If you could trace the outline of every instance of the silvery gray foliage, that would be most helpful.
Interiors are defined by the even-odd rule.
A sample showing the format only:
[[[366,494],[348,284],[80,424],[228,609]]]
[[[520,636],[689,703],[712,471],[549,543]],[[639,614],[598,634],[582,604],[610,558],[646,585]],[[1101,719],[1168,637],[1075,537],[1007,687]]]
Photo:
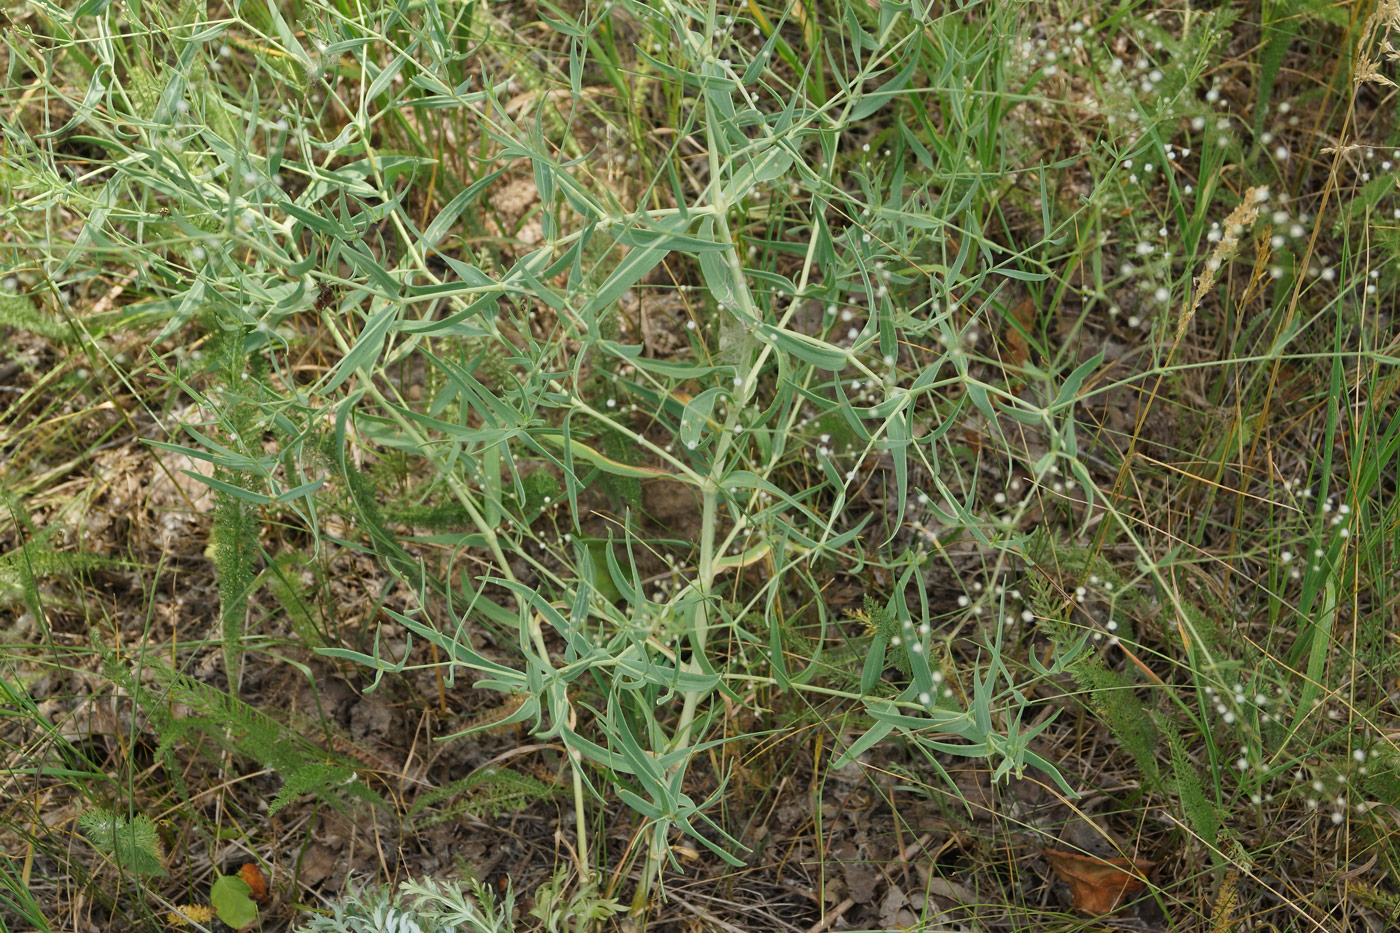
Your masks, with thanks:
[[[403,882],[396,893],[385,887],[368,888],[335,905],[329,915],[318,915],[295,929],[295,933],[508,933],[512,930],[513,898],[508,891],[502,903],[497,904],[490,891],[476,881],[469,881],[463,886],[429,880]]]

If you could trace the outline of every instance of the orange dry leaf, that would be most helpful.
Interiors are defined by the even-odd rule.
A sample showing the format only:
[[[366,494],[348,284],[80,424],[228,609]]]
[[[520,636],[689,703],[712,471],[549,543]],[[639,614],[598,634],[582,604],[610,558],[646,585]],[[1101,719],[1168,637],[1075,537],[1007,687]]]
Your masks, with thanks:
[[[239,877],[250,887],[249,896],[259,904],[267,904],[269,900],[267,888],[268,884],[267,876],[256,863],[246,863],[239,869]]]
[[[1145,889],[1144,874],[1155,865],[1150,860],[1121,858],[1103,859],[1085,854],[1045,848],[1043,853],[1049,861],[1057,876],[1070,885],[1074,908],[1089,914],[1100,916],[1114,913],[1124,902]]]

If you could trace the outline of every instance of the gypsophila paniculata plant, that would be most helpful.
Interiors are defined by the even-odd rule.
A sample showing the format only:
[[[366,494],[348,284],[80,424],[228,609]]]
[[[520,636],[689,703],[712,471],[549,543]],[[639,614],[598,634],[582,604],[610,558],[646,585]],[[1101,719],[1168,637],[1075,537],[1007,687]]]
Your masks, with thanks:
[[[634,878],[636,912],[697,856],[753,869],[735,802],[756,791],[751,755],[820,729],[810,778],[896,772],[961,795],[945,764],[960,757],[998,782],[1032,778],[1067,802],[1083,791],[1164,817],[1137,825],[1144,847],[1208,850],[1213,868],[1153,883],[1222,930],[1247,902],[1311,924],[1339,923],[1348,897],[1291,900],[1304,856],[1334,875],[1343,849],[1395,870],[1385,819],[1395,802],[1393,465],[1400,452],[1394,325],[1400,154],[1384,103],[1395,81],[1394,0],[1362,12],[1302,0],[1174,6],[879,3],[554,5],[524,24],[488,5],[449,2],[354,8],[307,0],[294,13],[244,3],[218,17],[186,3],[31,3],[4,36],[12,101],[1,117],[0,324],[19,349],[6,370],[5,478],[61,525],[50,498],[129,433],[202,468],[187,477],[213,488],[207,546],[220,602],[197,636],[223,655],[228,690],[201,681],[213,668],[181,655],[190,629],[153,585],[138,598],[148,622],[180,632],[169,662],[153,666],[95,599],[51,595],[53,579],[82,580],[83,551],[13,508],[0,595],[28,610],[14,628],[42,629],[54,610],[104,644],[97,661],[154,730],[161,779],[188,800],[186,747],[252,759],[283,781],[260,800],[279,815],[304,798],[379,802],[356,766],[238,694],[248,661],[283,662],[282,638],[361,667],[372,689],[436,681],[441,706],[465,700],[461,736],[517,730],[557,759],[535,777],[487,767],[422,794],[413,815],[493,817],[566,794],[568,859],[537,892],[535,917],[550,929],[603,920],[624,908],[602,878]],[[485,892],[425,887],[412,895],[369,892],[323,918],[329,929],[478,929]],[[122,573],[193,564],[142,551]],[[1273,859],[1288,882],[1246,899]],[[637,842],[619,856],[610,831],[623,825]],[[52,439],[104,432],[72,451]]]

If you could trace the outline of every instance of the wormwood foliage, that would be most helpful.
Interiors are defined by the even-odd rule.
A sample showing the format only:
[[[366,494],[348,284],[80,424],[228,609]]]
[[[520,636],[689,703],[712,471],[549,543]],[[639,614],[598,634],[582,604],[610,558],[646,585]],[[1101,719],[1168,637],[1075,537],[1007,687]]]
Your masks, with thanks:
[[[269,805],[268,814],[275,813],[303,794],[314,793],[320,796],[330,796],[329,792],[352,784],[358,780],[357,772],[349,765],[320,762],[304,762],[285,770],[284,783]]]
[[[523,774],[507,768],[487,767],[476,771],[466,777],[423,794],[416,799],[407,816],[419,825],[428,826],[450,821],[465,813],[479,818],[521,812],[533,803],[559,797],[565,789],[560,785]],[[446,801],[446,805],[430,814],[419,816],[424,811]]]
[[[561,869],[548,881],[540,885],[535,892],[535,906],[530,910],[530,915],[541,920],[547,933],[562,933],[604,921],[625,911],[626,907],[615,898],[604,896],[599,890],[596,880],[569,891],[570,881],[565,870]]]
[[[1376,755],[1375,760],[1365,779],[1366,790],[1379,801],[1391,807],[1400,806],[1400,754],[1392,749],[1383,749]]]
[[[1209,797],[1201,779],[1201,765],[1191,760],[1181,733],[1165,716],[1157,720],[1167,740],[1171,767],[1170,781],[1192,830],[1210,852],[1213,860],[1218,859],[1217,852],[1221,844],[1220,836],[1224,818],[1217,803]]]
[[[230,691],[236,692],[239,678],[239,664],[251,590],[256,576],[260,522],[253,505],[235,495],[220,490],[215,492],[211,546],[217,573],[221,633]],[[226,471],[220,479],[233,485],[247,480]]]
[[[43,336],[61,343],[68,343],[74,341],[74,333],[69,326],[44,314],[38,309],[30,296],[13,294],[0,290],[0,327],[14,328]]]
[[[17,496],[1,491],[0,496],[23,542],[0,557],[0,603],[21,599],[33,619],[42,620],[44,616],[39,581],[51,578],[75,580],[84,572],[98,568],[119,566],[120,562],[109,557],[80,550],[59,551],[50,543],[58,529],[40,529],[35,526],[23,502]]]
[[[1400,918],[1400,896],[1360,880],[1348,879],[1346,886],[1347,893],[1378,912],[1387,926],[1393,927]]]
[[[353,893],[344,901],[333,906],[329,914],[314,917],[295,927],[295,933],[506,933],[513,929],[511,919],[514,909],[513,895],[508,890],[499,903],[489,888],[473,879],[459,886],[430,878],[402,883],[397,891],[375,887]]]
[[[83,812],[78,819],[78,826],[96,848],[113,856],[118,865],[139,875],[162,876],[168,873],[163,863],[164,850],[155,824],[145,814],[126,815],[110,810],[99,808]]]
[[[50,578],[74,580],[86,572],[96,569],[120,566],[120,561],[107,556],[80,551],[57,551],[50,542],[53,535],[52,530],[48,530],[0,557],[0,601],[22,600],[35,619],[43,617],[39,581]]]
[[[1134,761],[1146,782],[1155,788],[1161,778],[1157,757],[1158,734],[1145,703],[1136,695],[1134,682],[1123,674],[1109,669],[1098,655],[1085,654],[1070,669],[1081,687],[1089,691],[1095,709]]]
[[[400,542],[398,534],[391,528],[385,518],[379,502],[380,491],[371,475],[359,469],[345,457],[338,455],[333,447],[328,447],[326,454],[344,480],[352,515],[360,528],[368,537],[371,548],[390,569],[416,591],[421,591],[428,582],[416,560],[411,557]]]
[[[150,660],[140,666],[141,678],[113,655],[102,649],[105,673],[125,690],[147,717],[158,738],[155,758],[165,763],[171,780],[182,795],[188,794],[173,753],[177,743],[187,742],[215,760],[221,748],[277,771],[285,781],[270,809],[278,810],[300,794],[313,793],[332,806],[342,806],[346,796],[386,807],[382,797],[359,780],[354,762],[322,748],[264,712],[231,695]],[[175,715],[174,707],[185,709],[186,715]],[[189,741],[197,735],[202,739],[197,744]]]
[[[296,635],[307,645],[314,648],[324,646],[326,642],[320,626],[322,621],[318,618],[318,605],[311,588],[304,585],[301,577],[303,573],[310,573],[314,580],[313,586],[321,583],[319,569],[304,555],[298,552],[289,552],[279,555],[270,562],[264,573],[268,589],[286,613]]]

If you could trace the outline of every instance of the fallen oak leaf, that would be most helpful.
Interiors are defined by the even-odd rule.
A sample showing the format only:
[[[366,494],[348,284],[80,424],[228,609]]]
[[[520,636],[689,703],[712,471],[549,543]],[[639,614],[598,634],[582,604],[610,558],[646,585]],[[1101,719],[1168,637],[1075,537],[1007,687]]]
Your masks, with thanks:
[[[1156,864],[1148,860],[1121,858],[1104,859],[1081,853],[1045,848],[1043,853],[1059,878],[1069,884],[1072,896],[1072,906],[1077,910],[1097,916],[1108,915],[1118,910],[1124,902],[1142,891],[1146,887],[1145,874]]]

